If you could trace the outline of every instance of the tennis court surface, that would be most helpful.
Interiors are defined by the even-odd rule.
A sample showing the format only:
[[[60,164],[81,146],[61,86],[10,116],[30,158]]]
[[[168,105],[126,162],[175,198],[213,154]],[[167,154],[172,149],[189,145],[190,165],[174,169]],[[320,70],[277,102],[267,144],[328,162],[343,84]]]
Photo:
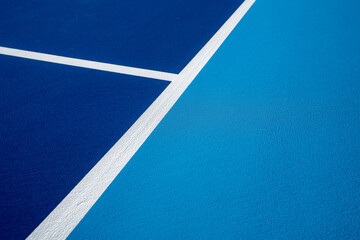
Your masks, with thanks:
[[[34,0],[21,2],[2,2],[0,10],[0,239],[293,239],[360,239],[360,72],[358,66],[360,62],[360,20],[356,10],[360,5],[355,1],[340,3],[336,1],[258,1],[252,6],[255,0],[144,1],[80,0],[59,2]]]

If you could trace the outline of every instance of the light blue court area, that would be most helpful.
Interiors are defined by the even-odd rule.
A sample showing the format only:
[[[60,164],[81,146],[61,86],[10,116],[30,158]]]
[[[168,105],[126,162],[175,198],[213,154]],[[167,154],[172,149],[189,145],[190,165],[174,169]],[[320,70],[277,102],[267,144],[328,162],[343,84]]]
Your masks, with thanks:
[[[5,56],[0,55],[0,190],[0,239],[25,239],[69,193],[78,183],[133,124],[167,86],[169,82],[86,69]]]
[[[65,239],[73,230],[148,137],[252,4],[254,0],[168,1],[161,0],[147,1],[94,1],[64,1],[60,2],[36,0],[15,3],[1,1],[0,14],[0,239]]]
[[[360,16],[357,12],[360,6],[357,1],[257,1],[249,12],[145,143],[71,234],[69,239],[360,239],[360,132]]]
[[[10,1],[0,0],[0,46],[76,58],[110,63],[175,73],[179,73],[191,60],[244,1],[245,0],[138,0],[134,1],[124,0],[65,0],[60,2],[39,0],[21,1]]]

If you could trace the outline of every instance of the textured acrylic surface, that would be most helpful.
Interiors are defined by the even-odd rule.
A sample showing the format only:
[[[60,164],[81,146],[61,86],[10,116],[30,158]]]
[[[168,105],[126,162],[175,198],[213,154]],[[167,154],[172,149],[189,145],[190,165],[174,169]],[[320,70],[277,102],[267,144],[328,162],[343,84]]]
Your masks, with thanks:
[[[360,60],[358,2],[322,1],[257,1],[239,25],[143,146],[73,232],[69,239],[186,239],[358,239],[360,222],[360,82],[360,71],[358,67]]]
[[[157,97],[169,83],[167,82],[60,65],[4,56],[0,56],[0,199],[0,239],[22,239],[29,235],[35,228],[57,205],[126,131]]]
[[[241,4],[244,0],[143,0],[131,1],[105,0],[101,1],[91,0],[66,0],[61,2],[37,0],[15,2],[0,0],[0,46],[84,59],[175,73],[179,73],[186,65],[207,42]]]

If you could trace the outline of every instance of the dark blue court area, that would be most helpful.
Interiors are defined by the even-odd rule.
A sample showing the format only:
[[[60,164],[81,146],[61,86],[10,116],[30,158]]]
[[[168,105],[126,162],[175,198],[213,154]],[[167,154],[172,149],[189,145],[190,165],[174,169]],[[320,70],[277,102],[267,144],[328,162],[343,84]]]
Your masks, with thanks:
[[[26,238],[118,140],[168,85],[168,82],[60,65],[4,56],[0,55],[0,196],[0,239],[22,239]]]
[[[179,73],[244,1],[242,0],[171,0],[148,0],[126,1],[107,0],[101,1],[67,0],[58,2],[37,0],[25,1],[2,1],[0,11],[0,46],[90,60],[175,73]]]

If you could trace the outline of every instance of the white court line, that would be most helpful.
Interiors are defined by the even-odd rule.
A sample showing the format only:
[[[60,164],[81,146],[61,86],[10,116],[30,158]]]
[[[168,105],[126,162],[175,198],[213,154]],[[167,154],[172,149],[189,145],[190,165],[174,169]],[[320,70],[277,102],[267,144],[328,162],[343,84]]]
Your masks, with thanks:
[[[80,67],[111,72],[131,75],[155,79],[171,81],[177,77],[177,74],[175,74],[164,72],[124,66],[120,65],[104,63],[94,61],[84,60],[54,55],[22,50],[4,47],[0,47],[0,54],[30,59],[55,63]]]
[[[256,0],[245,0],[245,1],[192,60],[180,73],[177,81],[173,81],[133,125],[93,168],[77,185],[67,196],[30,235],[27,239],[65,239],[73,230],[99,198],[152,132],[172,107],[186,89],[216,51],[242,18]]]

